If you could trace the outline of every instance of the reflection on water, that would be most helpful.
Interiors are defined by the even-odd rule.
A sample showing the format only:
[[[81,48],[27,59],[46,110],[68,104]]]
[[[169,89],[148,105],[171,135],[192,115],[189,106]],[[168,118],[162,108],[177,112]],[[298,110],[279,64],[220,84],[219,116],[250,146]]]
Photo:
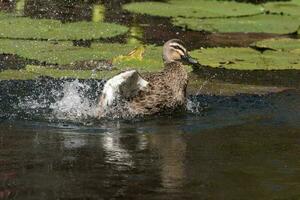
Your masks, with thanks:
[[[102,144],[106,154],[105,158],[105,162],[113,164],[115,164],[120,167],[123,166],[129,167],[133,167],[134,165],[134,163],[130,154],[123,146],[122,148],[122,144],[120,140],[120,136],[119,133],[115,132],[113,133],[106,133],[102,140]]]
[[[184,133],[180,131],[175,132],[171,132],[166,135],[165,136],[163,130],[162,133],[154,137],[150,137],[150,143],[151,147],[155,148],[159,152],[161,165],[161,183],[163,187],[171,191],[178,192],[184,184],[186,176],[185,167],[186,147],[186,143],[182,135]]]
[[[0,85],[0,197],[6,199],[158,199],[287,199],[299,197],[299,172],[300,164],[297,158],[299,150],[300,113],[295,111],[300,110],[300,94],[297,89],[268,95],[249,95],[217,96],[206,94],[189,96],[189,113],[184,113],[173,116],[163,116],[145,120],[96,121],[86,116],[96,104],[103,82],[95,80],[56,80],[48,78],[42,78],[34,81],[2,81]]]
[[[146,120],[124,121],[95,121],[88,124],[79,118],[71,124],[65,120],[49,121],[49,115],[55,115],[49,107],[59,102],[72,103],[72,100],[66,100],[64,94],[69,94],[77,106],[84,105],[77,98],[92,102],[97,98],[89,93],[101,89],[101,83],[91,80],[85,82],[78,80],[62,80],[58,82],[51,79],[42,79],[38,81],[11,82],[2,82],[1,93],[2,100],[0,106],[1,115],[0,132],[0,198],[31,199],[277,199],[299,198],[299,173],[300,163],[297,158],[299,150],[300,114],[294,111],[300,110],[299,91],[293,90],[275,94],[263,95],[243,95],[227,96],[197,95],[189,97],[193,114],[184,113],[176,116],[163,116]],[[30,94],[28,85],[35,85],[36,93]],[[12,104],[16,94],[19,100],[17,105]],[[9,118],[2,113],[6,108]],[[28,105],[22,107],[20,101]],[[69,109],[65,116],[69,116]],[[73,106],[67,104],[63,107]]]
[[[290,199],[299,197],[299,171],[300,163],[297,158],[300,149],[299,140],[299,123],[293,127],[283,122],[280,127],[265,123],[266,118],[256,119],[254,123],[246,120],[245,123],[228,125],[221,128],[205,128],[203,122],[206,118],[213,119],[209,116],[187,116],[155,119],[143,122],[110,122],[91,127],[68,125],[63,126],[44,123],[24,122],[4,122],[0,124],[0,164],[0,194],[2,198],[11,197],[18,199],[109,199],[115,198],[128,199],[277,199]],[[218,126],[218,120],[213,122]],[[198,122],[199,126],[192,126]]]
[[[0,198],[5,199],[165,199],[288,199],[299,197],[299,175],[300,164],[297,158],[299,152],[300,114],[300,94],[298,89],[267,95],[251,95],[217,96],[206,94],[189,96],[189,112],[171,116],[164,116],[143,120],[95,121],[86,116],[96,102],[104,82],[93,80],[56,80],[48,78],[42,78],[35,81],[0,81]]]

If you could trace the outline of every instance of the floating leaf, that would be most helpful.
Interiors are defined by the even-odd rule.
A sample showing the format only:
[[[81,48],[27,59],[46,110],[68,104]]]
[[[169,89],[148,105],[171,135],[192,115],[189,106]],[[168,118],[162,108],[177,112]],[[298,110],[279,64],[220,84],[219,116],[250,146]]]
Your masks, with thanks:
[[[290,51],[298,49],[300,49],[300,39],[299,39],[281,38],[279,39],[270,39],[259,41],[251,45],[252,46],[261,49],[270,49],[282,51]]]
[[[43,41],[15,40],[3,39],[0,42],[0,53],[19,55],[20,56],[27,59],[36,60],[40,62],[45,62],[46,64],[59,65],[58,67],[63,65],[68,65],[77,61],[102,60],[111,60],[116,67],[120,69],[130,69],[135,68],[144,71],[157,71],[161,69],[163,65],[161,54],[162,52],[162,47],[157,47],[149,45],[137,47],[136,45],[115,43],[92,43],[91,48],[73,46],[72,42],[64,41],[59,42]],[[66,66],[61,67],[65,70]]]
[[[203,30],[213,32],[260,32],[281,34],[285,34],[290,33],[297,32],[300,24],[300,18],[293,16],[268,15],[267,15],[259,15],[255,16],[244,17],[234,18],[229,18],[207,19],[184,18],[178,17],[173,20],[174,25],[194,30],[202,31]]]
[[[263,12],[263,8],[258,5],[249,4],[245,3],[239,3],[231,1],[201,0],[172,0],[167,3],[153,2],[143,2],[126,4],[123,8],[131,12],[142,14],[147,14],[156,16],[169,17],[188,17],[201,18],[222,17],[245,16],[258,14]]]
[[[300,70],[300,55],[295,53],[284,52],[274,51],[266,51],[262,53],[250,48],[208,48],[210,49],[197,50],[192,52],[193,56],[197,58],[202,65],[217,68],[221,68],[241,70],[275,70],[296,69]]]
[[[124,60],[143,60],[143,56],[145,51],[145,47],[143,46],[139,46],[141,47],[136,48],[127,55],[121,55],[115,58],[114,57],[114,62],[116,62]]]
[[[82,22],[68,23],[64,24],[57,20],[41,19],[33,19],[25,17],[12,17],[14,16],[7,17],[7,15],[0,12],[0,37],[5,38],[32,39],[62,40],[78,40],[82,39],[86,40],[93,39],[106,38],[110,38],[125,33],[129,30],[125,27],[120,25],[110,23],[98,22]]]
[[[7,18],[13,16],[9,14],[7,14],[9,13],[0,12],[0,20]]]
[[[0,42],[0,53],[15,54],[25,58],[30,59],[37,60],[41,62],[45,62],[49,64],[60,64],[58,65],[70,64],[71,62],[83,60],[95,60],[97,59],[108,60],[120,55],[126,55],[136,47],[133,45],[127,45],[116,43],[111,44],[107,43],[93,43],[90,48],[83,47],[73,46],[72,42],[64,41],[59,42],[43,41],[19,40],[2,39]]]
[[[120,72],[121,71],[108,71],[94,72],[91,70],[61,70],[42,66],[28,65],[25,69],[19,70],[7,70],[0,72],[0,80],[20,80],[35,79],[39,77],[40,76],[49,76],[55,78],[63,78],[65,77],[72,78],[91,79],[89,78],[100,79],[104,79],[109,78],[116,74]]]
[[[290,15],[300,16],[300,1],[294,0],[293,1],[279,2],[272,2],[264,4],[264,6],[265,10],[271,13],[283,14]]]

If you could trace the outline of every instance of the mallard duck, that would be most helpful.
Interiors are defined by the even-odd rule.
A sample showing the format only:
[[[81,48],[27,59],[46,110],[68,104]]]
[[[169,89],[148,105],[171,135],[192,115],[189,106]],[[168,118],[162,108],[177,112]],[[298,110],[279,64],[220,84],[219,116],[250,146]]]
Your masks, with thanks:
[[[102,93],[99,100],[99,119],[105,116],[120,117],[122,118],[127,117],[146,116],[164,113],[168,113],[173,112],[179,109],[184,109],[186,104],[186,91],[188,80],[188,74],[183,64],[190,64],[194,65],[198,62],[189,55],[182,41],[177,39],[173,39],[166,42],[163,47],[163,56],[164,68],[161,72],[142,75],[137,70],[132,70],[121,73],[108,80],[104,86]]]

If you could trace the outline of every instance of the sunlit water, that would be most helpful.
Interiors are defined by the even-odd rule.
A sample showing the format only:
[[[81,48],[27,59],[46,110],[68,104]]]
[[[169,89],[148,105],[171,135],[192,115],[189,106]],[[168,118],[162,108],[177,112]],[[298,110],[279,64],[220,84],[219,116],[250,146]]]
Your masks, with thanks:
[[[103,82],[94,80],[54,80],[45,78],[35,81],[1,81],[0,128],[0,199],[150,199],[295,199],[299,197],[300,186],[298,177],[300,166],[298,156],[300,149],[300,113],[300,91],[294,90],[276,94],[262,95],[243,95],[229,96],[195,95],[189,97],[187,112],[170,116],[154,117],[150,119],[127,120],[110,120],[100,121],[94,120],[97,98],[103,86]]]

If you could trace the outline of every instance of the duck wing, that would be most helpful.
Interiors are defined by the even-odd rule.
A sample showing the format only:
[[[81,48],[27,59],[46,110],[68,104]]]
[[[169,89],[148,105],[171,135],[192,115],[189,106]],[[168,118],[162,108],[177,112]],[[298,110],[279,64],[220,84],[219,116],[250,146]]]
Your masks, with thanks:
[[[158,75],[154,77],[152,76],[146,76],[147,80],[151,81],[151,85],[150,83],[149,86],[146,91],[141,92],[138,96],[134,97],[129,103],[129,108],[130,112],[137,116],[140,115],[150,115],[157,114],[163,112],[171,112],[176,109],[183,106],[184,102],[177,101],[174,97],[174,95],[172,91],[172,88],[167,84],[163,78],[159,78],[161,74],[156,74]]]
[[[106,109],[110,106],[112,106],[116,101],[120,100],[133,98],[135,96],[141,91],[142,91],[146,90],[149,84],[146,80],[144,80],[140,74],[135,70],[130,70],[119,74],[108,80],[104,86],[102,93],[100,97],[99,106],[101,110]]]

